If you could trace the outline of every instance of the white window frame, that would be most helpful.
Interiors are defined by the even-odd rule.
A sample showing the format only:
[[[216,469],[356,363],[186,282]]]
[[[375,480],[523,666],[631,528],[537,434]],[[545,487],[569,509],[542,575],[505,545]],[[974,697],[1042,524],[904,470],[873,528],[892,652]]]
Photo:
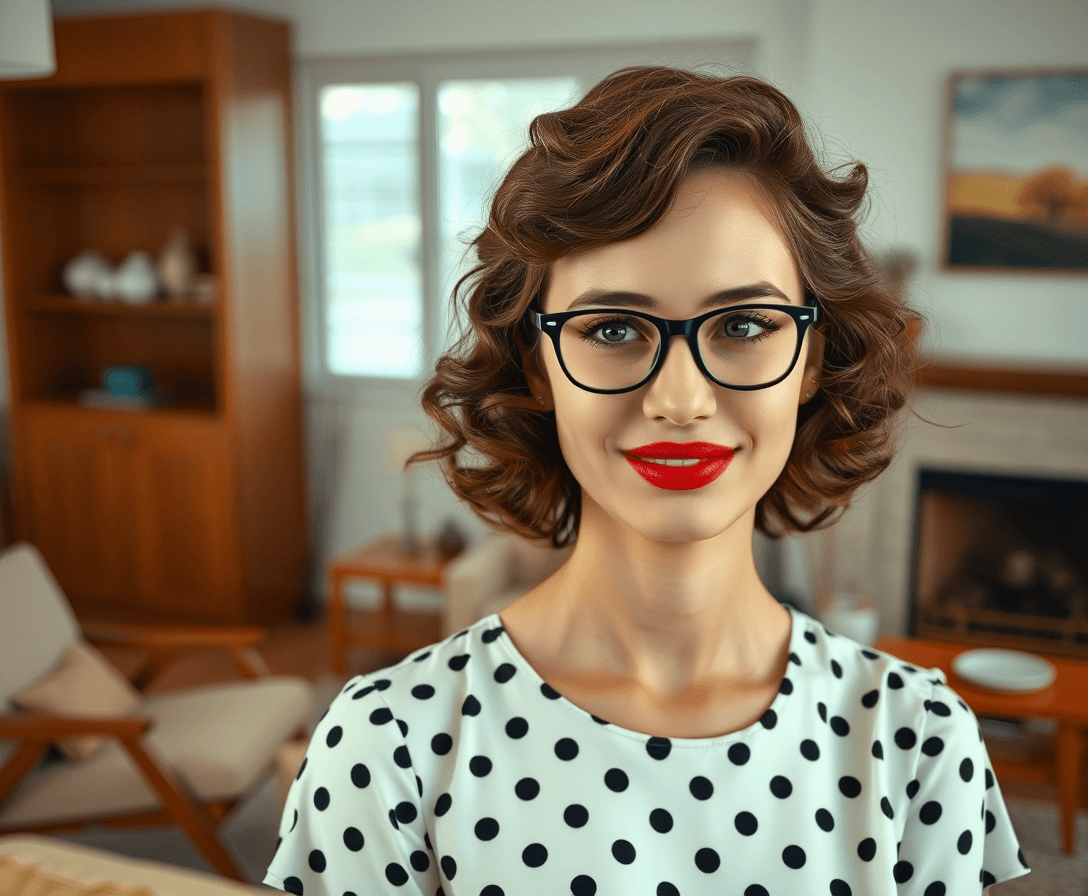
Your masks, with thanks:
[[[304,377],[308,388],[319,394],[348,395],[364,403],[401,409],[416,402],[430,371],[417,378],[340,374],[330,371],[327,364],[327,307],[324,270],[324,201],[320,181],[320,91],[327,85],[361,83],[416,83],[420,87],[419,178],[421,225],[422,328],[425,357],[436,358],[446,337],[436,331],[451,297],[437,294],[442,283],[440,239],[436,94],[440,82],[455,79],[574,76],[582,79],[582,93],[607,74],[626,65],[665,64],[695,68],[710,64],[716,72],[765,76],[755,68],[759,58],[751,40],[688,41],[557,49],[402,55],[364,58],[305,60],[295,66],[296,168]]]

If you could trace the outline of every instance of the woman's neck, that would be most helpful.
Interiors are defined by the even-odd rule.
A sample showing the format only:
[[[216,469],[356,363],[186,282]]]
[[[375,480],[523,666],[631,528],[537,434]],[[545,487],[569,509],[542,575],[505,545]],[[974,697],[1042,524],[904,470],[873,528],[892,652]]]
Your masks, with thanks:
[[[660,542],[646,539],[591,507],[583,507],[578,539],[570,558],[554,576],[531,594],[540,621],[546,619],[548,650],[572,675],[593,675],[619,679],[663,699],[682,692],[726,685],[770,682],[780,671],[782,651],[789,642],[791,619],[789,612],[770,595],[756,574],[752,548],[752,513],[715,538],[696,542]]]

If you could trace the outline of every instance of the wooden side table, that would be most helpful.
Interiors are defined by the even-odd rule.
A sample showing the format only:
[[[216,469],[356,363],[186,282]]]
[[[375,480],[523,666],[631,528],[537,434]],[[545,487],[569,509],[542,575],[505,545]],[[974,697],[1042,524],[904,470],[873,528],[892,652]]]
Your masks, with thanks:
[[[421,551],[416,555],[405,554],[401,548],[402,535],[391,533],[331,561],[328,572],[331,589],[328,613],[332,669],[339,674],[344,672],[346,649],[350,643],[405,654],[441,640],[441,612],[398,609],[394,604],[394,587],[398,584],[410,584],[436,588],[443,588],[445,567],[457,555],[440,553],[433,538],[421,539]],[[380,582],[383,590],[381,607],[376,611],[348,610],[344,601],[343,586],[345,581],[353,578],[371,579]]]
[[[974,647],[928,640],[884,636],[877,640],[875,648],[893,655],[913,665],[925,667],[939,667],[944,671],[949,685],[957,692],[976,714],[1021,719],[1030,718],[1049,719],[1057,722],[1058,730],[1052,747],[1024,760],[1016,760],[990,754],[994,773],[997,778],[1056,787],[1061,813],[1063,849],[1067,855],[1073,854],[1076,814],[1085,782],[1082,773],[1088,716],[1088,662],[1062,657],[1045,657],[1056,667],[1056,680],[1045,689],[1027,694],[1006,694],[981,688],[956,676],[952,670],[952,662],[957,655]]]

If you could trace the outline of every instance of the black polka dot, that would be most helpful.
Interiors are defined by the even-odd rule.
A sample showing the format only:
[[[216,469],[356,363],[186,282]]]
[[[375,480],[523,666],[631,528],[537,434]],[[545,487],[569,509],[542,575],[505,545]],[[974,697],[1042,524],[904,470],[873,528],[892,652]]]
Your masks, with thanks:
[[[757,884],[753,884],[745,888],[742,896],[769,896],[768,890],[761,885]]]
[[[931,825],[937,822],[943,813],[943,809],[940,803],[936,801],[928,801],[920,808],[919,817],[923,824]]]
[[[893,867],[893,876],[897,884],[906,882],[913,876],[913,868],[912,864],[906,861],[899,861]]]
[[[789,678],[783,678],[779,688],[780,693],[787,695],[791,694],[793,691],[793,685]]]
[[[777,715],[773,709],[768,708],[760,719],[760,723],[768,730],[773,729],[776,725],[778,720]]]
[[[660,761],[664,760],[670,755],[672,746],[671,742],[668,738],[656,737],[652,737],[647,741],[646,748],[647,754],[653,759]]]
[[[464,716],[475,716],[480,714],[482,708],[478,699],[472,695],[468,695],[463,703],[461,711]]]
[[[495,838],[499,832],[499,822],[495,819],[488,816],[477,821],[474,827],[475,834],[478,839],[484,841],[489,841]]]
[[[533,778],[527,777],[519,780],[515,786],[515,792],[519,799],[527,801],[534,799],[540,794],[540,784]]]
[[[917,793],[920,787],[920,782],[916,779],[908,783],[906,789],[906,793],[909,799],[912,799]]]
[[[862,706],[867,709],[871,709],[878,703],[879,697],[879,690],[873,689],[865,694],[861,699]]]
[[[991,833],[996,825],[996,819],[991,811],[987,810],[985,813],[985,833],[987,834]]]
[[[301,779],[302,774],[305,769],[307,765],[308,757],[304,757],[298,772],[296,776],[296,780]]]
[[[435,815],[442,818],[449,810],[452,804],[452,798],[449,793],[443,793],[438,799],[435,804]]]
[[[548,852],[545,846],[539,843],[534,843],[526,846],[522,853],[522,859],[525,865],[531,868],[537,868],[543,865],[547,860],[548,856]]]
[[[696,776],[689,784],[689,790],[694,797],[699,800],[707,800],[713,795],[714,789],[712,782],[704,776]]]
[[[830,721],[830,726],[835,733],[841,737],[844,737],[849,734],[850,728],[849,723],[843,718],[839,716],[833,716]]]
[[[414,804],[407,801],[402,801],[395,807],[395,811],[398,822],[402,824],[408,824],[415,820],[418,813]]]
[[[917,740],[915,732],[910,727],[901,727],[895,733],[894,738],[896,745],[905,750],[912,749]]]
[[[848,775],[840,778],[839,783],[839,788],[841,793],[849,798],[855,798],[861,793],[862,789],[861,783],[857,778]]]
[[[448,734],[443,732],[435,735],[431,740],[431,746],[432,752],[436,755],[443,756],[448,754],[452,748],[453,744],[453,738]]]
[[[788,867],[795,870],[803,867],[806,861],[806,856],[804,851],[799,845],[789,845],[782,851],[782,860]]]
[[[604,777],[605,784],[612,792],[621,793],[626,791],[629,785],[629,779],[625,772],[616,768],[612,768],[607,771]]]
[[[881,803],[880,803],[882,812],[890,819],[894,819],[894,810],[886,796],[881,798]]]
[[[823,831],[828,832],[833,831],[835,823],[834,819],[830,812],[823,808],[819,808],[815,814],[815,819],[817,824]]]
[[[972,760],[969,758],[965,758],[961,763],[959,767],[959,773],[962,780],[968,782],[972,780],[974,772],[974,766]]]
[[[402,886],[409,881],[409,876],[406,870],[399,863],[389,863],[385,869],[385,874],[387,881],[395,886]]]
[[[940,737],[932,736],[924,742],[921,749],[924,754],[931,757],[935,756],[941,753],[944,746],[944,742]]]
[[[563,738],[556,742],[554,749],[555,755],[560,759],[564,761],[571,761],[577,757],[579,750],[577,743],[572,738]]]
[[[819,759],[820,755],[820,751],[816,742],[810,739],[805,739],[800,746],[801,754],[807,759],[811,761],[815,761]]]
[[[612,854],[616,861],[622,864],[628,865],[634,862],[636,855],[634,846],[628,841],[624,839],[618,839],[613,842],[611,849]]]
[[[836,878],[831,881],[829,887],[830,896],[851,896],[852,891],[849,885],[843,880]]]
[[[324,787],[320,787],[314,792],[313,799],[313,803],[316,809],[320,811],[326,810],[330,803],[330,795],[328,790]]]
[[[588,822],[589,814],[587,809],[583,806],[579,804],[572,804],[564,810],[563,818],[567,825],[573,828],[581,828]]]
[[[750,749],[746,744],[738,743],[730,746],[727,752],[728,758],[734,765],[741,766],[747,763],[750,757]]]
[[[770,782],[770,789],[773,794],[780,799],[788,798],[792,793],[793,787],[788,778],[780,775],[775,775]]]
[[[597,889],[596,883],[592,877],[583,874],[577,876],[571,881],[570,886],[572,896],[595,896]]]
[[[872,746],[871,752],[874,758],[880,759],[882,760],[884,758],[882,745],[880,741],[876,739]]]
[[[518,716],[509,720],[506,725],[506,734],[512,739],[521,739],[528,733],[529,727],[528,721],[522,717]]]
[[[888,676],[888,685],[890,689],[900,689],[905,685],[902,679],[896,672],[890,672]]]
[[[719,854],[713,849],[705,846],[697,851],[695,857],[695,864],[698,869],[705,873],[712,873],[720,867],[721,861]]]
[[[746,811],[742,811],[735,816],[734,823],[737,830],[742,835],[749,836],[755,833],[758,828],[758,819],[750,812]]]
[[[827,712],[826,705],[822,702],[818,702],[817,706],[817,710],[821,720],[825,723],[827,722]]]
[[[427,854],[421,850],[415,850],[410,855],[409,860],[413,868],[419,872],[424,872],[428,870],[430,866],[430,860]]]
[[[939,881],[935,881],[928,886],[924,892],[923,896],[946,896],[946,887],[944,883]]]
[[[420,700],[427,700],[434,696],[435,692],[434,687],[428,684],[420,684],[413,687],[410,692],[413,697]]]
[[[970,852],[973,842],[973,836],[970,830],[964,830],[959,837],[957,841],[957,849],[963,856]]]
[[[656,808],[650,812],[649,821],[652,829],[658,833],[667,833],[672,829],[674,824],[672,816],[668,811],[662,808]]]
[[[869,862],[875,857],[877,849],[877,844],[874,838],[870,837],[864,839],[858,844],[857,851],[858,856],[865,862]]]
[[[512,679],[516,673],[516,667],[509,663],[502,663],[497,667],[493,677],[496,682],[500,684],[504,684]]]
[[[455,878],[457,871],[457,867],[456,860],[449,855],[445,855],[440,859],[439,864],[447,880],[451,881]]]
[[[285,891],[294,894],[297,896],[304,896],[304,889],[301,880],[296,877],[292,876],[284,879],[283,883]]]
[[[347,827],[343,834],[343,841],[346,847],[355,853],[364,847],[364,835],[355,827]]]
[[[326,859],[323,853],[319,850],[315,849],[310,852],[308,856],[308,864],[311,870],[318,873],[324,872],[326,868]]]
[[[492,762],[487,756],[478,755],[473,757],[468,761],[469,769],[474,776],[482,778],[487,776],[492,771]]]
[[[840,664],[835,660],[831,660],[830,666],[833,674],[836,678],[841,679],[843,675],[843,672]]]
[[[951,710],[943,701],[932,701],[928,709],[935,714],[942,717],[947,717],[951,715]]]

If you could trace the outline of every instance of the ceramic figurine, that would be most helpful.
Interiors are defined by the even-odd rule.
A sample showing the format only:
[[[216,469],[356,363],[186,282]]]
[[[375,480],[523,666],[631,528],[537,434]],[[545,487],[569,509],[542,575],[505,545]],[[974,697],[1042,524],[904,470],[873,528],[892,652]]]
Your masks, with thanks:
[[[62,273],[62,281],[68,292],[82,299],[94,298],[100,296],[98,289],[106,281],[112,289],[112,272],[110,263],[103,255],[95,250],[85,250],[70,260],[65,266]]]
[[[158,274],[149,254],[143,251],[133,251],[125,260],[115,273],[113,280],[113,293],[116,298],[129,303],[140,304],[152,301],[158,293],[161,285]]]
[[[158,272],[164,291],[169,299],[178,299],[190,296],[193,290],[196,259],[190,244],[187,231],[183,228],[175,228],[171,233],[170,238],[158,257]]]

